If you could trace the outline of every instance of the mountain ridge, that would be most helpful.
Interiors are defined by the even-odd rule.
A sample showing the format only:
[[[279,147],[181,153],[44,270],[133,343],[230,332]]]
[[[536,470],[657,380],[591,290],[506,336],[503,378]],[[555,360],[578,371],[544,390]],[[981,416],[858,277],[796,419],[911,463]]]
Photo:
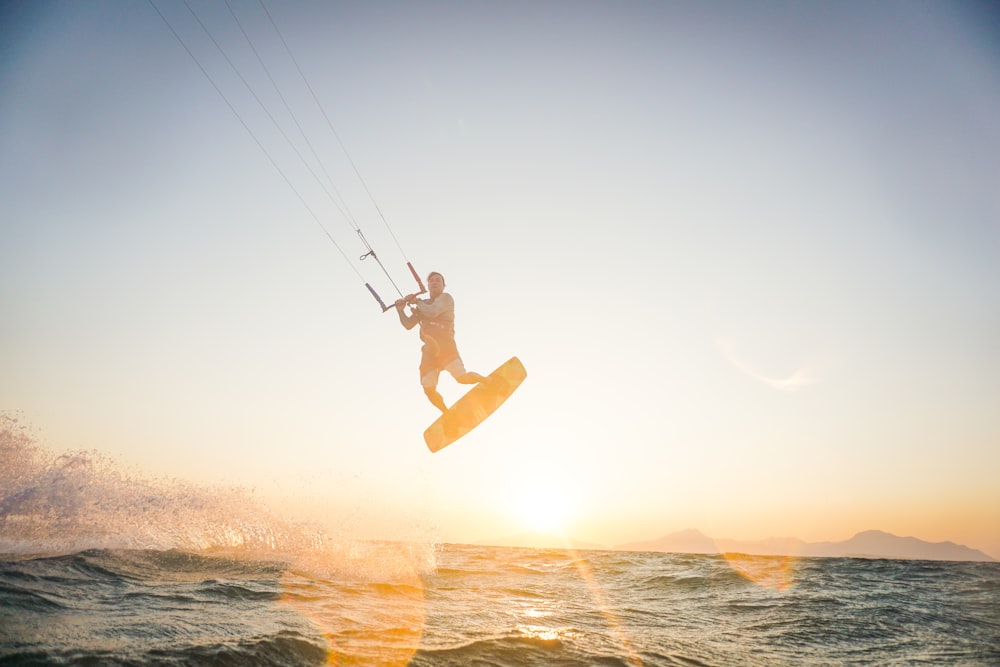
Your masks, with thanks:
[[[930,542],[909,536],[903,537],[879,530],[865,530],[846,540],[838,541],[808,542],[795,538],[771,538],[753,541],[725,539],[713,539],[693,529],[678,532],[651,541],[633,542],[620,545],[615,548],[624,550],[659,551],[686,553],[727,553],[734,552],[754,555],[884,558],[912,560],[930,560],[996,562],[993,557],[980,550],[949,541],[939,542]]]
[[[610,547],[542,533],[522,533],[495,540],[476,542],[481,545],[536,548],[554,548],[706,554],[739,553],[750,555],[775,556],[881,558],[907,560],[923,560],[997,562],[993,557],[983,551],[949,541],[931,542],[909,536],[899,536],[880,530],[867,530],[859,532],[847,540],[835,541],[807,542],[795,537],[771,537],[759,540],[739,540],[709,537],[695,529],[686,529],[651,540],[629,542]]]

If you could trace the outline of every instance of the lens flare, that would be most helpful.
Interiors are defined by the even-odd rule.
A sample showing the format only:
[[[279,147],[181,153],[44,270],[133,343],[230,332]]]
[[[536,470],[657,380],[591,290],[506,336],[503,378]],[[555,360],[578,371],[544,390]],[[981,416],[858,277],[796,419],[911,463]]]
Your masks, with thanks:
[[[590,591],[596,607],[604,617],[617,643],[623,651],[629,667],[642,667],[643,661],[626,634],[618,614],[610,603],[604,590],[600,583],[594,575],[590,560],[574,549],[569,549],[569,554],[578,572]]]
[[[433,561],[432,545],[370,542],[352,544],[348,549],[335,553],[320,554],[314,553],[295,561],[285,574],[281,601],[308,618],[328,642],[326,665],[376,664],[391,667],[402,667],[409,664],[420,646],[427,617],[425,591],[421,576],[429,566],[428,557]],[[331,586],[341,592],[333,598],[328,594]]]
[[[761,586],[781,591],[791,588],[795,582],[795,570],[794,565],[797,559],[793,556],[764,556],[733,553],[725,553],[723,556],[732,569],[745,578]]]

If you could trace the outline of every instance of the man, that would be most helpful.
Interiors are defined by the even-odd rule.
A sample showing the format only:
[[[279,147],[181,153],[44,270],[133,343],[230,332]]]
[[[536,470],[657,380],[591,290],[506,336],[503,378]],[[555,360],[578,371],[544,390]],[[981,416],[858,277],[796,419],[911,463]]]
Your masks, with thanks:
[[[401,323],[408,330],[420,324],[420,337],[423,342],[420,366],[421,385],[430,402],[443,413],[447,413],[447,407],[442,397],[436,389],[440,371],[448,371],[459,384],[475,384],[485,382],[487,378],[477,373],[466,371],[458,351],[454,336],[454,301],[450,294],[444,292],[445,280],[439,272],[431,272],[427,278],[429,299],[418,299],[415,294],[399,299],[394,303]],[[407,315],[404,311],[406,305],[411,306],[412,313]]]

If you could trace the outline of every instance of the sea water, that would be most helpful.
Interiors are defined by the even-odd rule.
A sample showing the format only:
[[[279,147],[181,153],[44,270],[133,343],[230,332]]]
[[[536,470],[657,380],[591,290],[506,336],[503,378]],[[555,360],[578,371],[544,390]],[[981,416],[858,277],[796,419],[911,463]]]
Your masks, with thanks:
[[[846,559],[802,559],[743,558],[736,564],[721,556],[499,548],[451,545],[436,547],[432,562],[406,545],[382,544],[365,555],[383,564],[321,575],[261,557],[151,550],[93,550],[47,557],[7,557],[0,565],[0,664],[198,665],[1000,665],[1000,568],[997,564]]]
[[[0,434],[0,664],[23,665],[753,665],[1000,665],[1000,564],[835,558],[807,558],[525,549],[412,542],[367,542],[334,537],[314,529],[280,520],[241,493],[132,479],[91,453],[46,459],[8,418]]]

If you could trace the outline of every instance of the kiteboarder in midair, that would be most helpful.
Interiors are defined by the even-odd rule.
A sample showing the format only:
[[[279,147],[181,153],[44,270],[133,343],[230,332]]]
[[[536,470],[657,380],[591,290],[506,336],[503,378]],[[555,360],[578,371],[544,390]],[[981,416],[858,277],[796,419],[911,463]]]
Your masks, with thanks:
[[[440,372],[444,370],[450,373],[459,384],[475,384],[487,381],[487,377],[466,370],[458,351],[454,336],[454,301],[451,295],[444,292],[445,282],[443,275],[432,271],[427,278],[429,299],[421,299],[411,294],[394,302],[401,324],[408,330],[419,324],[420,337],[423,342],[420,369],[421,385],[430,402],[443,413],[447,413],[448,408],[437,389]],[[403,309],[409,305],[412,313],[408,314]]]

